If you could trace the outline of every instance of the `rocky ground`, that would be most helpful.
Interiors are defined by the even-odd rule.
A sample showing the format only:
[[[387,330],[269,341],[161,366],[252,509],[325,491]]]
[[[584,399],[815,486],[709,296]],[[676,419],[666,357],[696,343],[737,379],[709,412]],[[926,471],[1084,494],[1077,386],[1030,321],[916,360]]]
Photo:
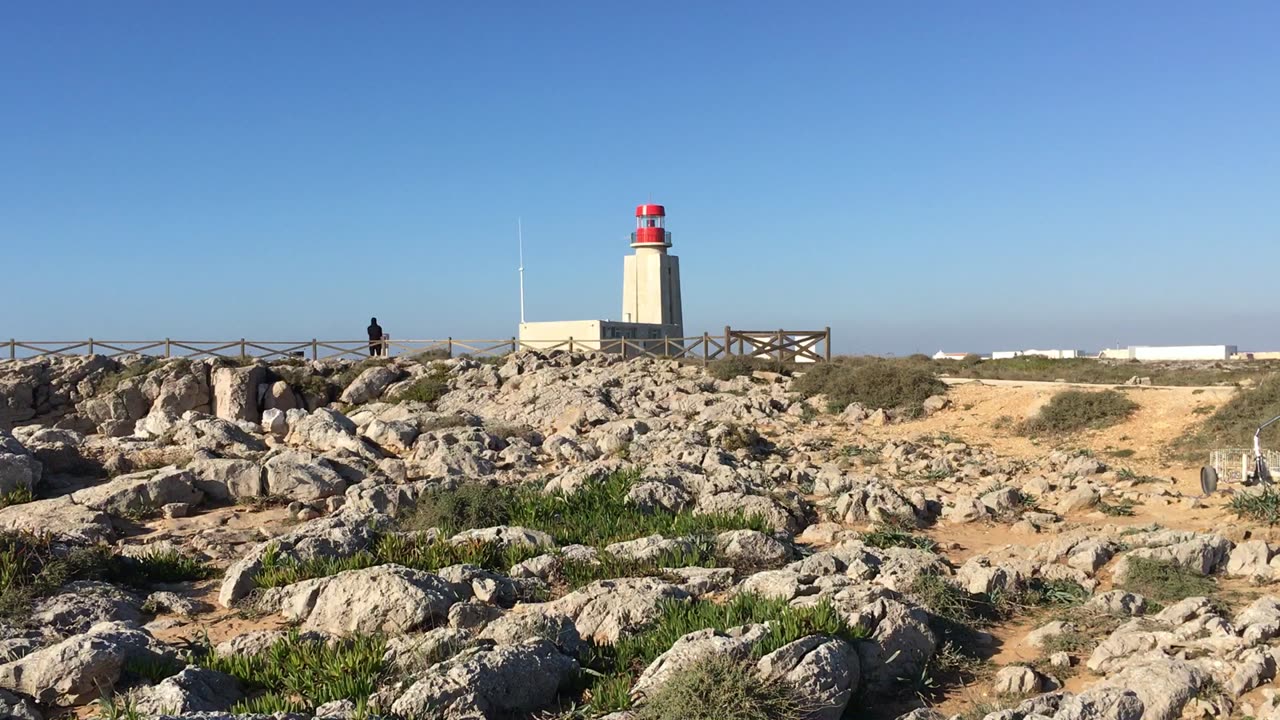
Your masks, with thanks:
[[[925,403],[927,416],[909,420],[855,406],[831,415],[821,397],[801,399],[784,376],[764,371],[720,381],[695,364],[523,352],[495,363],[472,360],[247,364],[92,357],[0,363],[0,717],[163,717],[635,718],[986,718],[994,720],[1280,716],[1272,685],[1280,658],[1279,548],[1269,527],[1239,519],[1217,498],[1199,499],[1192,469],[1163,465],[1159,439],[1195,422],[1200,406],[1229,391],[1132,390],[1142,408],[1131,423],[1083,437],[1035,443],[1004,432],[1005,416],[1026,417],[1050,390],[963,385]]]

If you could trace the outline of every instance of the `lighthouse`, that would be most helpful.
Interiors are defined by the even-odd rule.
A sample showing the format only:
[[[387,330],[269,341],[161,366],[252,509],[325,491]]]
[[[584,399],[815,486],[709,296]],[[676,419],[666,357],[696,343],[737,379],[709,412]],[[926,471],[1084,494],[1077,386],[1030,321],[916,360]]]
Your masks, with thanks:
[[[519,337],[523,347],[550,349],[568,348],[604,350],[610,352],[625,352],[646,349],[669,352],[680,347],[679,340],[684,333],[680,285],[679,259],[668,252],[671,245],[671,234],[665,227],[666,214],[663,205],[645,204],[635,207],[635,231],[629,236],[632,254],[624,257],[622,314],[620,319],[522,322],[519,326]]]
[[[679,258],[668,253],[671,244],[671,233],[665,229],[665,209],[663,205],[646,204],[636,207],[636,229],[631,235],[631,246],[635,253],[624,258],[622,321],[666,326],[663,336],[682,337],[683,325],[680,283]]]

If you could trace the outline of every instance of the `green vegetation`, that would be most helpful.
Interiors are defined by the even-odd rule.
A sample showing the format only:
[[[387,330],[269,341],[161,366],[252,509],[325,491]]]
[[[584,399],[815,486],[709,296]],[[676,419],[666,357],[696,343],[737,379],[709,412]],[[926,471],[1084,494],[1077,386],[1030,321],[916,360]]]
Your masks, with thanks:
[[[95,387],[95,396],[101,396],[114,391],[127,380],[137,377],[144,376],[159,368],[162,362],[153,358],[145,358],[124,366],[119,370],[105,374]]]
[[[793,607],[783,600],[772,600],[749,594],[740,594],[722,605],[703,599],[691,602],[669,601],[661,605],[658,619],[649,630],[623,637],[616,645],[597,647],[593,657],[585,659],[586,666],[598,676],[589,691],[591,710],[597,714],[625,709],[630,705],[627,693],[636,675],[683,636],[693,631],[711,628],[721,631],[744,624],[770,622],[768,635],[754,647],[754,656],[760,657],[805,636],[819,634],[840,637],[853,642],[868,636],[864,628],[847,625],[832,606],[825,602],[810,607]]]
[[[1037,356],[1024,356],[1010,359],[986,360],[973,364],[951,361],[938,361],[935,367],[952,376],[991,379],[1046,381],[1062,381],[1074,383],[1123,384],[1135,375],[1152,378],[1152,384],[1184,386],[1233,384],[1249,380],[1258,380],[1280,369],[1280,361],[1217,362],[1208,365],[1181,362],[1147,363],[1087,358],[1065,359],[1053,359]]]
[[[393,563],[416,569],[432,572],[456,564],[472,564],[494,572],[505,572],[513,565],[543,553],[542,549],[517,545],[505,547],[499,544],[481,542],[453,544],[445,540],[429,540],[422,536],[395,534],[386,534],[378,537],[371,550],[363,550],[347,557],[322,557],[301,561],[280,557],[276,546],[269,547],[262,559],[262,569],[254,578],[258,586],[267,588],[287,585],[313,578],[330,576],[344,571],[366,568]]]
[[[1138,405],[1123,394],[1114,390],[1092,391],[1068,390],[1057,393],[1040,410],[1037,415],[1019,425],[1020,434],[1031,436],[1054,435],[1066,434],[1083,430],[1107,427],[1123,421],[1138,409]]]
[[[434,405],[444,395],[449,391],[449,372],[447,367],[438,364],[433,365],[429,373],[415,380],[407,387],[399,392],[391,401],[395,402],[420,402]]]
[[[902,547],[933,552],[936,548],[936,543],[926,536],[918,535],[898,528],[878,527],[872,530],[861,534],[861,539],[866,545],[877,548]]]
[[[718,380],[727,381],[742,376],[750,377],[754,371],[784,372],[785,366],[776,360],[772,360],[742,356],[732,356],[713,361],[707,364],[707,372]]]
[[[214,570],[202,562],[173,551],[159,551],[132,558],[111,554],[107,546],[71,547],[55,542],[51,536],[7,532],[0,534],[0,618],[21,623],[29,617],[32,601],[55,594],[64,584],[77,580],[101,579],[143,588],[159,583],[168,583],[210,577]]]
[[[19,487],[9,492],[0,496],[0,509],[14,505],[20,504],[33,501],[35,497],[31,489],[26,487]]]
[[[1220,448],[1249,447],[1256,428],[1266,421],[1280,414],[1280,375],[1272,375],[1250,389],[1244,389],[1234,394],[1191,432],[1177,441],[1173,447],[1176,453],[1185,459],[1204,459],[1212,449]],[[1263,431],[1263,443],[1272,447],[1280,445],[1280,422]]]
[[[1260,490],[1246,489],[1236,493],[1231,498],[1228,506],[1238,517],[1246,518],[1272,525],[1280,524],[1280,492],[1272,486],[1263,486]]]
[[[51,595],[67,582],[91,576],[107,564],[109,555],[104,547],[66,549],[54,542],[52,536],[41,536],[24,533],[0,533],[0,618],[21,623],[29,617],[33,600]]]
[[[157,584],[173,583],[205,579],[215,576],[217,572],[214,568],[203,561],[173,549],[148,551],[133,557],[119,555],[112,557],[108,572],[112,580],[137,587],[146,587]]]
[[[307,397],[319,397],[326,403],[333,397],[333,388],[328,378],[311,372],[308,367],[276,364],[271,369],[276,376]]]
[[[911,412],[918,412],[927,397],[944,393],[947,387],[936,378],[932,365],[913,359],[893,360],[874,358],[846,358],[836,362],[821,364],[794,380],[791,388],[806,397],[822,394],[826,396],[830,411],[839,412],[851,404],[858,403],[870,409],[901,409]]]
[[[529,485],[515,487],[495,487],[473,483],[464,484],[455,490],[425,493],[402,523],[406,529],[424,530],[436,526],[448,535],[472,528],[500,525],[516,525],[549,532],[558,544],[582,544],[596,546],[657,534],[669,537],[710,534],[733,529],[770,530],[762,517],[737,513],[695,514],[689,510],[676,513],[660,509],[645,510],[628,501],[626,495],[639,475],[633,471],[619,471],[590,482],[571,495],[543,493],[540,488]]]
[[[454,490],[435,490],[420,497],[414,509],[400,520],[401,527],[412,532],[438,528],[445,538],[465,530],[511,524],[550,533],[558,544],[583,544],[601,548],[595,562],[562,561],[560,575],[565,585],[573,589],[606,578],[664,575],[664,568],[712,565],[717,559],[713,535],[723,530],[740,529],[770,530],[763,518],[736,513],[695,515],[691,512],[645,511],[625,499],[636,474],[620,471],[591,482],[572,495],[546,494],[534,486],[502,487],[467,482]],[[485,542],[453,543],[410,532],[380,534],[370,548],[342,558],[318,558],[302,561],[280,556],[272,547],[264,557],[262,570],[254,577],[259,587],[276,587],[345,571],[392,563],[431,572],[463,562],[503,573],[517,563],[548,552],[544,548],[509,546]],[[655,534],[690,538],[690,549],[667,552],[648,561],[618,558],[603,551],[605,545]]]
[[[375,690],[384,673],[383,658],[386,648],[385,639],[374,636],[355,636],[332,641],[303,639],[296,630],[261,652],[250,655],[216,656],[209,648],[197,662],[205,667],[232,675],[255,694],[231,707],[233,713],[311,712],[319,705],[336,700],[351,699],[357,704],[357,716],[364,716],[367,699]]]
[[[721,436],[720,441],[723,448],[731,452],[745,450],[751,457],[763,457],[772,453],[776,446],[753,428],[733,423],[728,423],[726,432]]]
[[[1135,504],[1132,500],[1123,499],[1113,503],[1109,503],[1103,500],[1098,501],[1096,508],[1105,515],[1115,517],[1126,516],[1133,516]]]
[[[1217,590],[1213,580],[1195,571],[1167,561],[1130,555],[1126,561],[1128,566],[1122,588],[1162,603],[1172,602],[1189,597],[1211,595]]]
[[[725,656],[715,655],[678,674],[659,689],[635,714],[635,720],[801,720],[810,716],[812,709],[796,688],[779,681],[761,681],[753,666]]]

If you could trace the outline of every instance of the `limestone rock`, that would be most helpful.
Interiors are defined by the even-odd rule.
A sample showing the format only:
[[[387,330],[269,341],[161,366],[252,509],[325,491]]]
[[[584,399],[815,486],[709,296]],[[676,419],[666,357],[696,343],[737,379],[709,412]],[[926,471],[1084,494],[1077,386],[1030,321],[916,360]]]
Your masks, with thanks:
[[[306,581],[268,591],[263,604],[278,604],[282,615],[288,620],[301,622],[301,628],[337,635],[382,633],[399,634],[424,629],[447,618],[449,608],[460,599],[447,582],[436,575],[392,564],[342,572],[335,575]]]
[[[626,578],[599,581],[542,606],[546,613],[562,615],[571,619],[583,637],[606,643],[615,643],[623,634],[641,631],[657,618],[659,604],[665,600],[684,600],[689,598],[687,593],[676,586],[656,578]]]
[[[261,410],[258,399],[258,388],[266,379],[266,367],[256,364],[246,367],[216,367],[211,374],[211,380],[214,416],[224,420],[235,421],[240,420],[257,424],[261,419]]]

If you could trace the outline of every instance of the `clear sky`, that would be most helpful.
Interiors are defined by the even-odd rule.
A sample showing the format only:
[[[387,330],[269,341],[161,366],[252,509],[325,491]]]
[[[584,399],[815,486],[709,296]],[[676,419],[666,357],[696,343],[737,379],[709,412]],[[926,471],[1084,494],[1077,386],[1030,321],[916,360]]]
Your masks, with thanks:
[[[186,337],[190,339],[360,337],[371,314],[395,337],[510,337],[517,321],[516,217],[524,218],[530,320],[618,318],[622,264],[637,202],[664,202],[682,266],[686,330],[833,326],[837,351],[894,353],[1170,343],[1233,343],[1248,349],[1280,349],[1276,284],[1280,264],[1280,3],[1272,2],[680,2],[52,2],[0,3],[0,339]]]

